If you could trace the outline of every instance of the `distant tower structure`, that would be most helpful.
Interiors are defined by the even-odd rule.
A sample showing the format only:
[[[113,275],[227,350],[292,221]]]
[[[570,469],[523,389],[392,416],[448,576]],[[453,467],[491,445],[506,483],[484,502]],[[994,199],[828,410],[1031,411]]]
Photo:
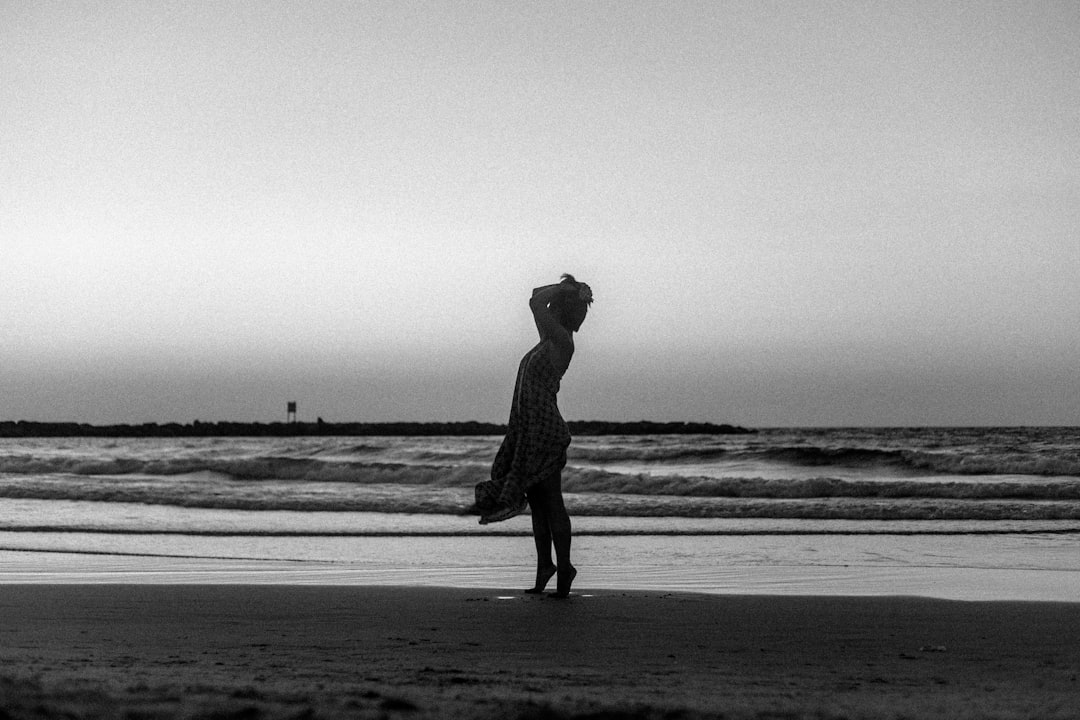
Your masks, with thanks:
[[[287,423],[294,423],[297,421],[296,412],[296,407],[297,403],[294,401],[287,401]]]

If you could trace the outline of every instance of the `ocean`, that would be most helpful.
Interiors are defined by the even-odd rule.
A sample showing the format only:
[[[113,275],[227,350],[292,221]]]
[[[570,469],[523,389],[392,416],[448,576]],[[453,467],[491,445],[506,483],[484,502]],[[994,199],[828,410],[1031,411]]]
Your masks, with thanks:
[[[571,445],[562,485],[574,524],[574,551],[581,587],[764,593],[916,594],[963,599],[1001,598],[1072,600],[1080,596],[1080,430],[1073,428],[849,428],[841,429],[769,429],[750,434],[708,435],[580,436]],[[501,437],[55,438],[0,439],[0,582],[275,582],[431,584],[485,587],[528,585],[533,561],[528,516],[485,527],[469,511],[474,483],[486,478]]]

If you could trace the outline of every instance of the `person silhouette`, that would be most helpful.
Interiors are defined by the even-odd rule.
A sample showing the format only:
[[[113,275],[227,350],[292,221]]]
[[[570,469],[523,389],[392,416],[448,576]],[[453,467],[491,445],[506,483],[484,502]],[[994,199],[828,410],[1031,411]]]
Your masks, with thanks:
[[[493,462],[490,480],[479,483],[476,488],[476,505],[481,514],[480,524],[504,521],[529,508],[537,556],[536,581],[526,593],[541,594],[552,576],[557,575],[557,589],[552,597],[567,598],[577,572],[570,561],[571,523],[562,494],[561,477],[571,436],[558,408],[557,397],[561,382],[574,354],[574,333],[580,329],[593,299],[591,287],[564,273],[560,282],[534,289],[529,303],[540,338],[540,342],[526,353],[519,363],[507,432]],[[555,562],[552,558],[552,545],[555,550]]]

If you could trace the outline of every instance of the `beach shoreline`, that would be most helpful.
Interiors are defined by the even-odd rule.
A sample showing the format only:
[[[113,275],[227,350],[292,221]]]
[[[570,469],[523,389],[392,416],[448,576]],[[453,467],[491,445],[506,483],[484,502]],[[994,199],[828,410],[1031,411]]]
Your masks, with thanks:
[[[688,592],[718,595],[915,596],[950,600],[1071,602],[1080,597],[1080,577],[1071,534],[1018,534],[980,535],[838,535],[574,536],[574,554],[581,586],[604,591]],[[532,581],[533,541],[525,535],[299,537],[104,533],[0,532],[0,586],[19,584],[269,585],[440,586],[465,589],[516,588]]]
[[[907,597],[725,595],[581,589],[567,602],[502,589],[323,585],[28,585],[5,585],[0,597],[0,698],[6,717],[314,717],[509,718],[632,717],[925,717],[958,718],[1074,717],[1080,659],[1080,603],[1020,602],[964,602]]]

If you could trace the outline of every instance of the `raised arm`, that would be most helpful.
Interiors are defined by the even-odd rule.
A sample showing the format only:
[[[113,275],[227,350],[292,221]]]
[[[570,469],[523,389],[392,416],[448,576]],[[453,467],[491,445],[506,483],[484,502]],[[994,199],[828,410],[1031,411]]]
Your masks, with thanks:
[[[534,289],[529,303],[541,340],[551,340],[556,354],[552,359],[564,372],[574,352],[572,335],[560,322],[549,305],[565,293],[577,292],[576,283],[561,282]]]
[[[553,339],[558,335],[567,333],[549,306],[555,300],[568,291],[568,283],[558,283],[533,289],[529,304],[541,339]]]

